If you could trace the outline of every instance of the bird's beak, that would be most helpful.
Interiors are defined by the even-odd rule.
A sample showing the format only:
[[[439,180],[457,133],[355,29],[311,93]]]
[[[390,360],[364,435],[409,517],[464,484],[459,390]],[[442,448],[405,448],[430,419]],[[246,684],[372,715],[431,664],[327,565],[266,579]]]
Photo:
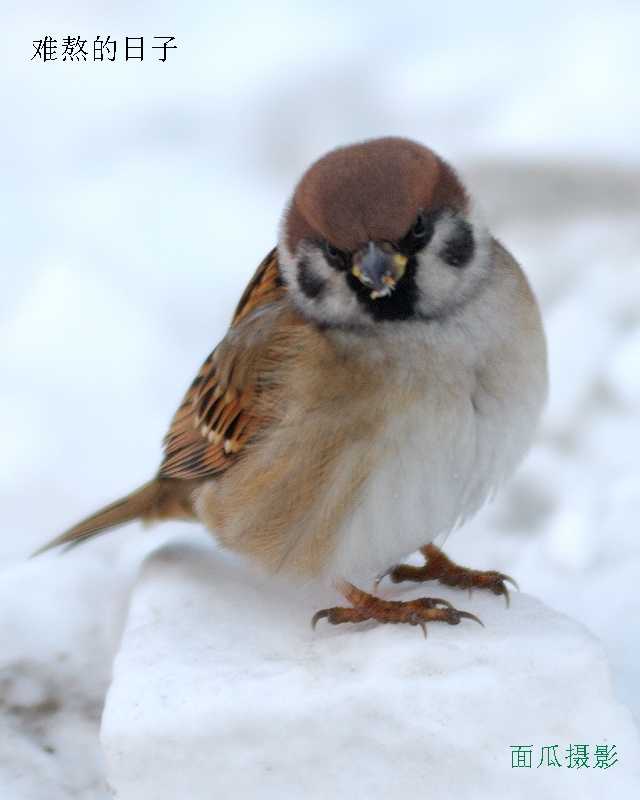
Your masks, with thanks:
[[[370,240],[366,250],[360,256],[356,255],[352,269],[352,274],[365,286],[370,290],[370,298],[375,299],[390,295],[397,283],[404,275],[407,259],[403,254],[391,252],[386,253]]]

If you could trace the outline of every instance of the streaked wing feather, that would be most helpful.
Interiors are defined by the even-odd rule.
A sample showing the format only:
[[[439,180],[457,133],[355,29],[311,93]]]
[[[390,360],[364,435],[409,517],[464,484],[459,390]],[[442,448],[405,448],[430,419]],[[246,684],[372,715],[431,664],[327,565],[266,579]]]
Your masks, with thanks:
[[[258,384],[259,375],[250,358],[242,358],[242,348],[229,346],[235,330],[240,332],[244,324],[255,311],[285,297],[285,291],[279,272],[275,248],[262,262],[241,298],[234,315],[229,333],[204,363],[174,417],[164,441],[165,456],[159,472],[160,477],[183,478],[200,478],[212,476],[227,469],[241,453],[244,446],[271,420],[256,412],[256,397],[260,389]]]
[[[259,267],[243,293],[234,313],[232,326],[237,325],[256,308],[265,303],[282,298],[286,294],[278,266],[277,251],[275,247],[265,258]]]

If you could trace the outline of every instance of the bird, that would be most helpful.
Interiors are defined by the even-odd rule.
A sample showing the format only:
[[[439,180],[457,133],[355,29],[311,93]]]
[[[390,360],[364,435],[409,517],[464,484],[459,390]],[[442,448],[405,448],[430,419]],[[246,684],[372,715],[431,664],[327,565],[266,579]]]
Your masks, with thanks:
[[[435,544],[476,513],[511,474],[531,444],[547,392],[546,344],[539,308],[527,278],[513,256],[489,231],[481,210],[451,165],[417,140],[390,136],[339,147],[318,158],[302,175],[283,213],[275,247],[262,261],[238,303],[229,330],[201,367],[173,418],[164,441],[164,456],[154,480],[82,521],[38,551],[78,543],[109,529],[140,518],[145,524],[174,518],[201,522],[221,546],[241,556],[269,575],[285,575],[303,587],[311,580],[334,586],[349,604],[319,610],[311,621],[403,623],[422,627],[436,620],[453,625],[464,619],[481,620],[442,599],[386,600],[378,595],[379,580],[386,575],[394,582],[435,580],[451,586],[486,589],[509,600],[506,582],[516,582],[500,572],[469,569],[455,564]],[[406,565],[403,560],[420,549],[424,566]]]

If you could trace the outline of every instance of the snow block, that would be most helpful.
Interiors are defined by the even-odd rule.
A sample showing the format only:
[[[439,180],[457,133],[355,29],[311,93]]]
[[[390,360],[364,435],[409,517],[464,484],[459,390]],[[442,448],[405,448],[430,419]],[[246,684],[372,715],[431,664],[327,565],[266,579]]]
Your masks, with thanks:
[[[381,583],[380,594],[393,599],[424,595],[442,597],[482,618],[486,628],[464,619],[457,627],[431,623],[426,642],[419,627],[371,624],[330,626],[322,619],[313,633],[309,621],[317,609],[341,602],[333,593],[279,585],[262,577],[210,546],[175,542],[150,556],[138,579],[100,730],[110,788],[117,800],[232,800],[328,800],[419,798],[589,798],[637,796],[640,785],[640,741],[630,713],[613,698],[608,667],[601,644],[579,624],[526,595],[513,592],[509,610],[501,598],[477,592],[472,596],[431,583],[410,590]],[[586,746],[584,767],[566,757],[577,746]]]

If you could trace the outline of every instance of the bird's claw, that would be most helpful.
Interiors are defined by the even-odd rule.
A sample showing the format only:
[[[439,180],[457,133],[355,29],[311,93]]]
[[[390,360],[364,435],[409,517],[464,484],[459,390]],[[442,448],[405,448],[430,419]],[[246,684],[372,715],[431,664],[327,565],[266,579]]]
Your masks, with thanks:
[[[313,629],[321,618],[326,618],[330,624],[336,624],[374,620],[381,623],[404,623],[420,627],[426,637],[426,622],[440,621],[455,626],[464,618],[483,624],[475,615],[455,609],[449,601],[439,598],[419,598],[408,601],[391,601],[383,600],[360,590],[350,584],[343,589],[346,599],[351,603],[351,607],[335,607],[319,610],[313,617],[311,623]]]
[[[373,592],[377,592],[378,587],[381,582],[385,577],[389,576],[392,571],[395,567],[392,567],[387,570],[381,573],[375,578],[373,586]]]
[[[456,612],[460,618],[466,618],[475,621],[483,627],[485,627],[483,622],[475,615],[471,614],[472,613],[461,611]]]
[[[496,571],[486,571],[469,569],[455,564],[434,545],[428,545],[420,549],[427,562],[420,567],[403,564],[395,565],[377,579],[376,586],[385,576],[389,576],[392,582],[397,583],[405,581],[421,582],[431,580],[436,580],[445,585],[462,589],[467,588],[470,592],[476,588],[489,590],[496,595],[504,595],[508,607],[510,603],[510,596],[505,581],[510,583],[519,591],[518,583],[509,576]]]
[[[329,617],[330,613],[333,609],[324,609],[316,612],[312,618],[311,623],[312,629],[315,630],[318,621],[323,618]]]
[[[474,588],[482,588],[487,589],[497,596],[504,595],[507,607],[510,607],[510,597],[509,590],[505,583],[506,580],[511,583],[515,589],[519,591],[519,587],[516,581],[508,575],[495,571],[489,571],[485,572],[470,570],[469,573],[477,573],[478,578],[478,582],[469,586],[470,591]]]

